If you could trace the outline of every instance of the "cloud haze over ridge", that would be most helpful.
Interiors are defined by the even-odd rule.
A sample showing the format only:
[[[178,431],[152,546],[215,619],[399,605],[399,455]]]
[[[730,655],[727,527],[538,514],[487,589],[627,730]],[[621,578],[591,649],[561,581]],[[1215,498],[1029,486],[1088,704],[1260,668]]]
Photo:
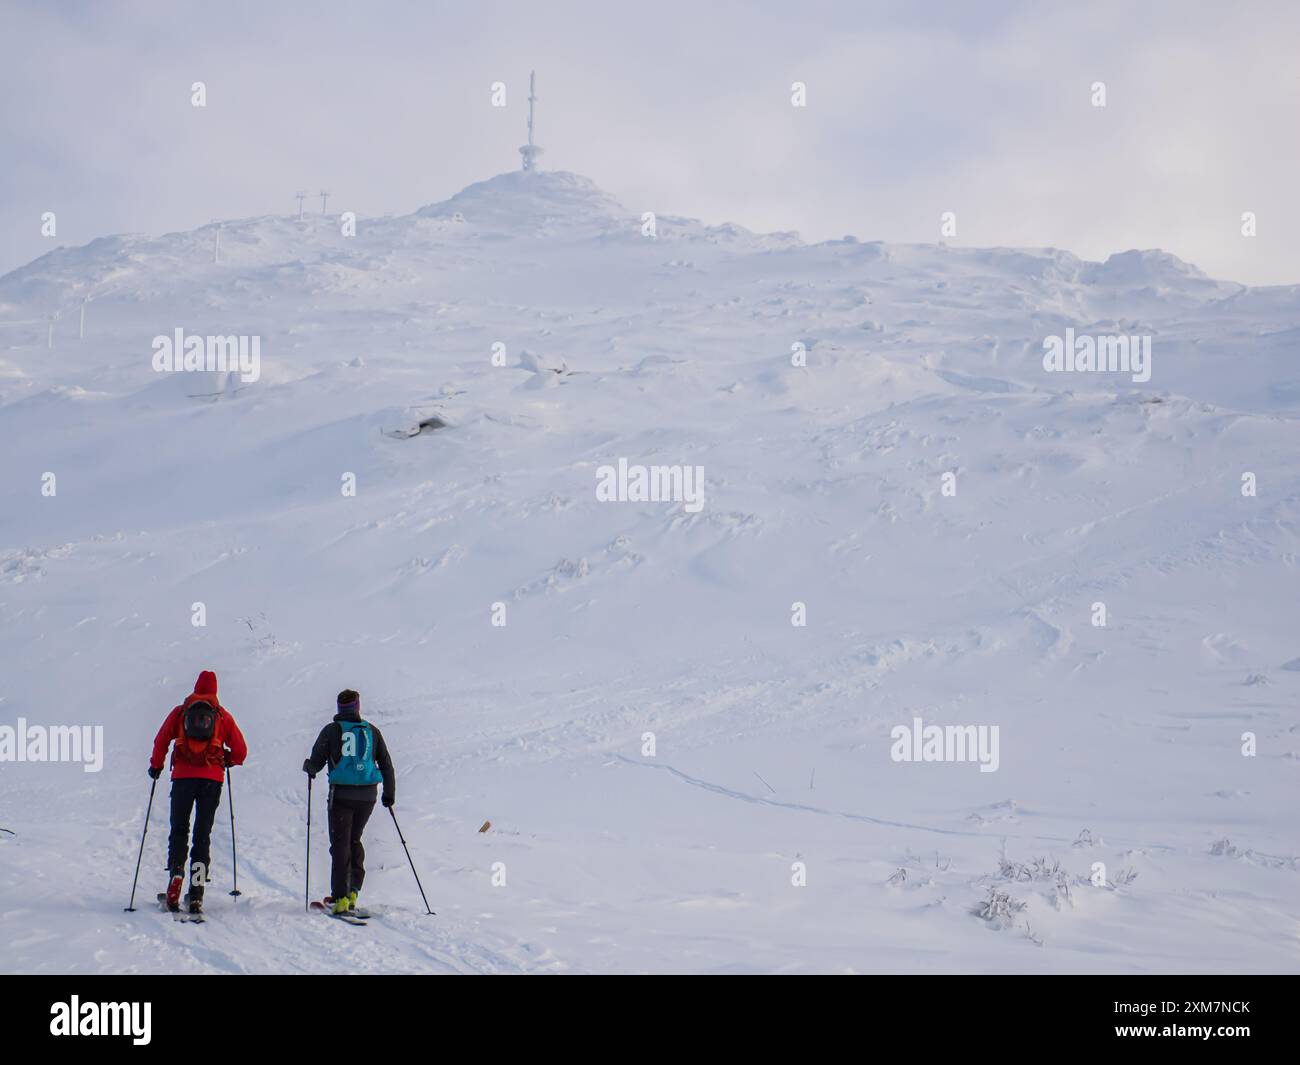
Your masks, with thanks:
[[[689,5],[670,1],[647,10],[608,4],[145,4],[7,4],[0,12],[0,273],[62,244],[81,244],[108,233],[186,230],[214,219],[296,211],[295,190],[332,189],[332,206],[365,215],[406,213],[519,163],[530,68],[538,70],[541,165],[586,174],[632,209],[736,222],[757,230],[798,230],[809,241],[843,236],[904,242],[936,242],[942,211],[958,215],[957,245],[1058,246],[1095,260],[1131,248],[1162,247],[1217,277],[1253,284],[1300,283],[1300,217],[1291,201],[1300,185],[1300,8],[1286,3],[1025,4],[776,3]],[[43,211],[58,213],[57,239],[39,234]],[[208,107],[190,107],[190,84],[207,83]],[[793,81],[807,83],[808,107],[790,107]],[[489,86],[507,84],[508,107],[490,107]],[[1240,235],[1243,211],[1258,215],[1258,237]],[[1090,85],[1106,82],[1107,107],[1091,106]]]

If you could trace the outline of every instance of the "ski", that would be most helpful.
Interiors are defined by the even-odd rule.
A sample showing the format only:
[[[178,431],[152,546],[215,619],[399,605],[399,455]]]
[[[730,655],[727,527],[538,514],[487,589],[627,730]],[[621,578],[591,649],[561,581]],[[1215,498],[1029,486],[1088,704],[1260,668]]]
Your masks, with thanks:
[[[321,905],[318,911],[323,913],[326,917],[356,926],[364,927],[367,925],[367,921],[350,915],[346,913],[336,914]],[[313,903],[313,907],[319,906],[319,904]]]
[[[205,923],[206,915],[202,913],[191,913],[182,908],[176,911],[168,910],[165,893],[159,892],[156,897],[162,911],[171,915],[174,921],[181,923]]]
[[[333,899],[327,895],[323,900],[313,901],[310,904],[313,909],[322,910],[329,913],[332,906]],[[369,911],[361,909],[353,909],[348,911],[348,915],[364,920],[371,918],[374,915]]]

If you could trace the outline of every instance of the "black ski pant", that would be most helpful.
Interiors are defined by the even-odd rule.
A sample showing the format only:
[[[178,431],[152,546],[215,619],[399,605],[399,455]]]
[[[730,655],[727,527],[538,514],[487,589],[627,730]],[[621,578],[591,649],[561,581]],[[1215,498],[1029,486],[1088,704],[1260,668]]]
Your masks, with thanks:
[[[362,834],[375,806],[375,800],[340,799],[330,795],[328,818],[332,864],[331,881],[331,897],[337,899],[361,889],[365,875],[364,863],[365,853],[362,841]]]
[[[172,780],[170,803],[171,827],[168,850],[169,877],[188,874],[187,878],[190,894],[201,898],[210,870],[210,837],[222,790],[222,782],[196,778],[184,778]],[[189,839],[191,811],[194,815],[192,846]],[[189,864],[185,861],[189,851]]]

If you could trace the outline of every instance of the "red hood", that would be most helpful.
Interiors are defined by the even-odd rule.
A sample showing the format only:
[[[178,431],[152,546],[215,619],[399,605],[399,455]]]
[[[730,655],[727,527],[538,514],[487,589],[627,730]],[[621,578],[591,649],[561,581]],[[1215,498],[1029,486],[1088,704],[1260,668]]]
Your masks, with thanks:
[[[216,674],[210,671],[202,671],[199,675],[194,688],[194,695],[216,699],[218,687]]]

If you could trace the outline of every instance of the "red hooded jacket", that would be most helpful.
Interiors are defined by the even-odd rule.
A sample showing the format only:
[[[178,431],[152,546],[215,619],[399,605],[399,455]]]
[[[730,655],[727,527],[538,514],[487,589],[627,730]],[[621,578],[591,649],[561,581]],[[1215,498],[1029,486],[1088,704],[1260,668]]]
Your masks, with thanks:
[[[172,760],[172,779],[201,778],[220,782],[224,775],[226,748],[230,750],[230,765],[242,765],[247,755],[246,742],[233,717],[217,700],[217,677],[212,671],[202,671],[199,676],[193,693],[171,711],[156,735],[150,762],[151,768],[162,769],[169,744],[175,743]],[[212,740],[202,741],[186,738],[183,729],[184,712],[195,702],[206,702],[218,711]]]

